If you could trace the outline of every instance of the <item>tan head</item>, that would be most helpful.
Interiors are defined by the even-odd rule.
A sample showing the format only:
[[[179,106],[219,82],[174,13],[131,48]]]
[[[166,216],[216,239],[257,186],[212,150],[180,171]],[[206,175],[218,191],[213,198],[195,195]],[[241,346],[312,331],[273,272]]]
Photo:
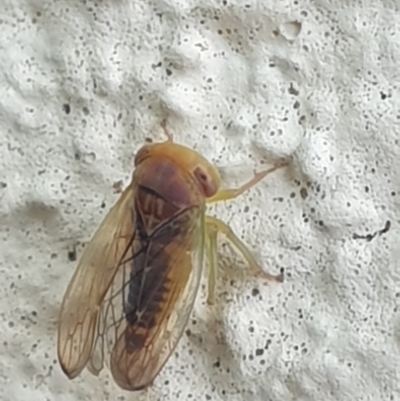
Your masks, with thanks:
[[[210,162],[194,150],[182,145],[176,144],[170,141],[165,142],[150,144],[143,146],[138,152],[135,157],[135,166],[139,165],[146,159],[150,157],[160,157],[168,159],[172,161],[184,170],[190,173],[198,184],[206,198],[212,197],[218,190],[221,183],[221,179],[217,170]]]

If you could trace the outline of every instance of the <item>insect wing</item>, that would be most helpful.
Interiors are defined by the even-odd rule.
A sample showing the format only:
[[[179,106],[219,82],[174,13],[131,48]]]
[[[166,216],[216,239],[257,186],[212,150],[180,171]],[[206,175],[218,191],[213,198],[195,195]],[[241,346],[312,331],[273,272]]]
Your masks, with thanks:
[[[104,298],[110,286],[122,259],[128,258],[131,251],[129,243],[132,239],[134,223],[132,209],[134,190],[134,184],[131,184],[123,193],[117,202],[109,212],[86,248],[66,292],[62,303],[58,331],[58,356],[61,367],[68,377],[72,379],[78,375],[86,365],[92,352],[94,337],[98,319],[98,313]]]
[[[151,384],[175,348],[182,334],[191,313],[200,282],[203,261],[204,239],[204,209],[189,209],[166,225],[164,234],[160,233],[148,244],[145,255],[139,247],[140,243],[133,243],[135,258],[143,257],[137,265],[141,267],[152,266],[156,271],[139,272],[142,276],[140,280],[142,290],[146,284],[149,296],[144,297],[143,308],[135,313],[144,317],[141,322],[127,318],[127,310],[128,288],[132,280],[132,263],[127,263],[119,269],[100,313],[100,321],[97,338],[97,345],[89,369],[96,374],[102,367],[103,361],[107,361],[109,354],[111,372],[117,384],[122,388],[133,391],[142,389]],[[179,236],[173,241],[160,245],[163,235],[166,239],[173,230],[173,225],[179,226],[185,235]],[[168,283],[162,292],[162,296],[157,304],[159,307],[152,316],[149,310],[161,286],[161,282]],[[140,290],[137,285],[134,296],[139,297]],[[143,260],[150,255],[154,255],[151,260]]]

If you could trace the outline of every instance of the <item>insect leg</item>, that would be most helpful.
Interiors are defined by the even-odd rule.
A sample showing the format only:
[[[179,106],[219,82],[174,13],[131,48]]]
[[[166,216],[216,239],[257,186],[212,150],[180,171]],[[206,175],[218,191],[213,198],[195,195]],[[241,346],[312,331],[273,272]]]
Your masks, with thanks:
[[[237,237],[229,226],[221,220],[210,216],[206,216],[206,222],[205,220],[206,228],[207,232],[211,232],[220,233],[224,234],[227,239],[230,243],[236,247],[239,252],[247,262],[249,266],[254,272],[258,276],[265,278],[270,281],[283,282],[283,274],[276,275],[263,271],[254,258],[251,253],[243,242]],[[215,245],[216,247],[216,240]]]
[[[229,200],[237,197],[252,187],[259,182],[268,175],[273,172],[280,168],[287,166],[290,162],[286,160],[276,164],[269,169],[256,173],[251,180],[241,186],[237,188],[229,189],[223,189],[219,191],[213,196],[207,199],[207,203],[210,203],[220,201]]]
[[[206,227],[206,247],[209,266],[208,287],[208,291],[207,304],[211,305],[214,304],[215,296],[215,287],[217,279],[218,258],[217,251],[217,238],[218,230],[214,226],[210,225]]]

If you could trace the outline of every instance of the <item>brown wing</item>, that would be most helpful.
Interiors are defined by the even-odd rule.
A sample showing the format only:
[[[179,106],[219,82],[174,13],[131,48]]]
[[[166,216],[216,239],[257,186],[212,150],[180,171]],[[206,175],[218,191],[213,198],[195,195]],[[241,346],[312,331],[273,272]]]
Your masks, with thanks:
[[[110,286],[122,259],[130,257],[131,248],[129,243],[132,239],[134,225],[132,208],[133,204],[134,184],[130,184],[107,215],[90,242],[85,249],[79,264],[67,289],[62,303],[58,331],[58,358],[63,370],[69,378],[74,378],[81,372],[86,365],[91,355],[98,318],[98,314],[104,298]]]
[[[99,373],[109,354],[112,375],[119,386],[127,390],[139,390],[148,386],[160,371],[177,344],[186,325],[191,312],[200,281],[204,241],[204,209],[196,207],[186,210],[162,226],[146,240],[137,235],[132,243],[134,258],[122,264],[106,297],[100,316],[97,337],[96,351],[93,355],[89,368],[94,374]]]

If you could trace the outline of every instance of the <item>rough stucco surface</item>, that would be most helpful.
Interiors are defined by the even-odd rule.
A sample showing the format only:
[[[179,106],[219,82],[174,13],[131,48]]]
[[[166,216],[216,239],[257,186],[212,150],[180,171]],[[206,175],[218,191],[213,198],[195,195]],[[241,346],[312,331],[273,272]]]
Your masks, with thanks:
[[[30,1],[2,0],[0,7],[0,305],[1,317],[0,400],[257,400],[399,400],[400,395],[399,230],[399,106],[400,12],[397,1],[258,1],[176,0]],[[149,390],[133,395],[115,387],[106,369],[97,379],[86,371],[70,382],[58,367],[55,350],[56,320],[62,296],[75,268],[74,251],[78,256],[116,197],[111,186],[118,181],[129,182],[135,153],[146,138],[164,139],[158,123],[165,117],[177,141],[195,148],[220,167],[226,185],[240,184],[266,164],[291,155],[291,166],[274,174],[240,199],[210,210],[226,221],[246,242],[264,269],[275,272],[284,267],[287,279],[283,285],[267,285],[247,272],[241,260],[222,242],[216,305],[211,309],[204,304],[205,291],[203,286],[186,332],[167,365]]]

